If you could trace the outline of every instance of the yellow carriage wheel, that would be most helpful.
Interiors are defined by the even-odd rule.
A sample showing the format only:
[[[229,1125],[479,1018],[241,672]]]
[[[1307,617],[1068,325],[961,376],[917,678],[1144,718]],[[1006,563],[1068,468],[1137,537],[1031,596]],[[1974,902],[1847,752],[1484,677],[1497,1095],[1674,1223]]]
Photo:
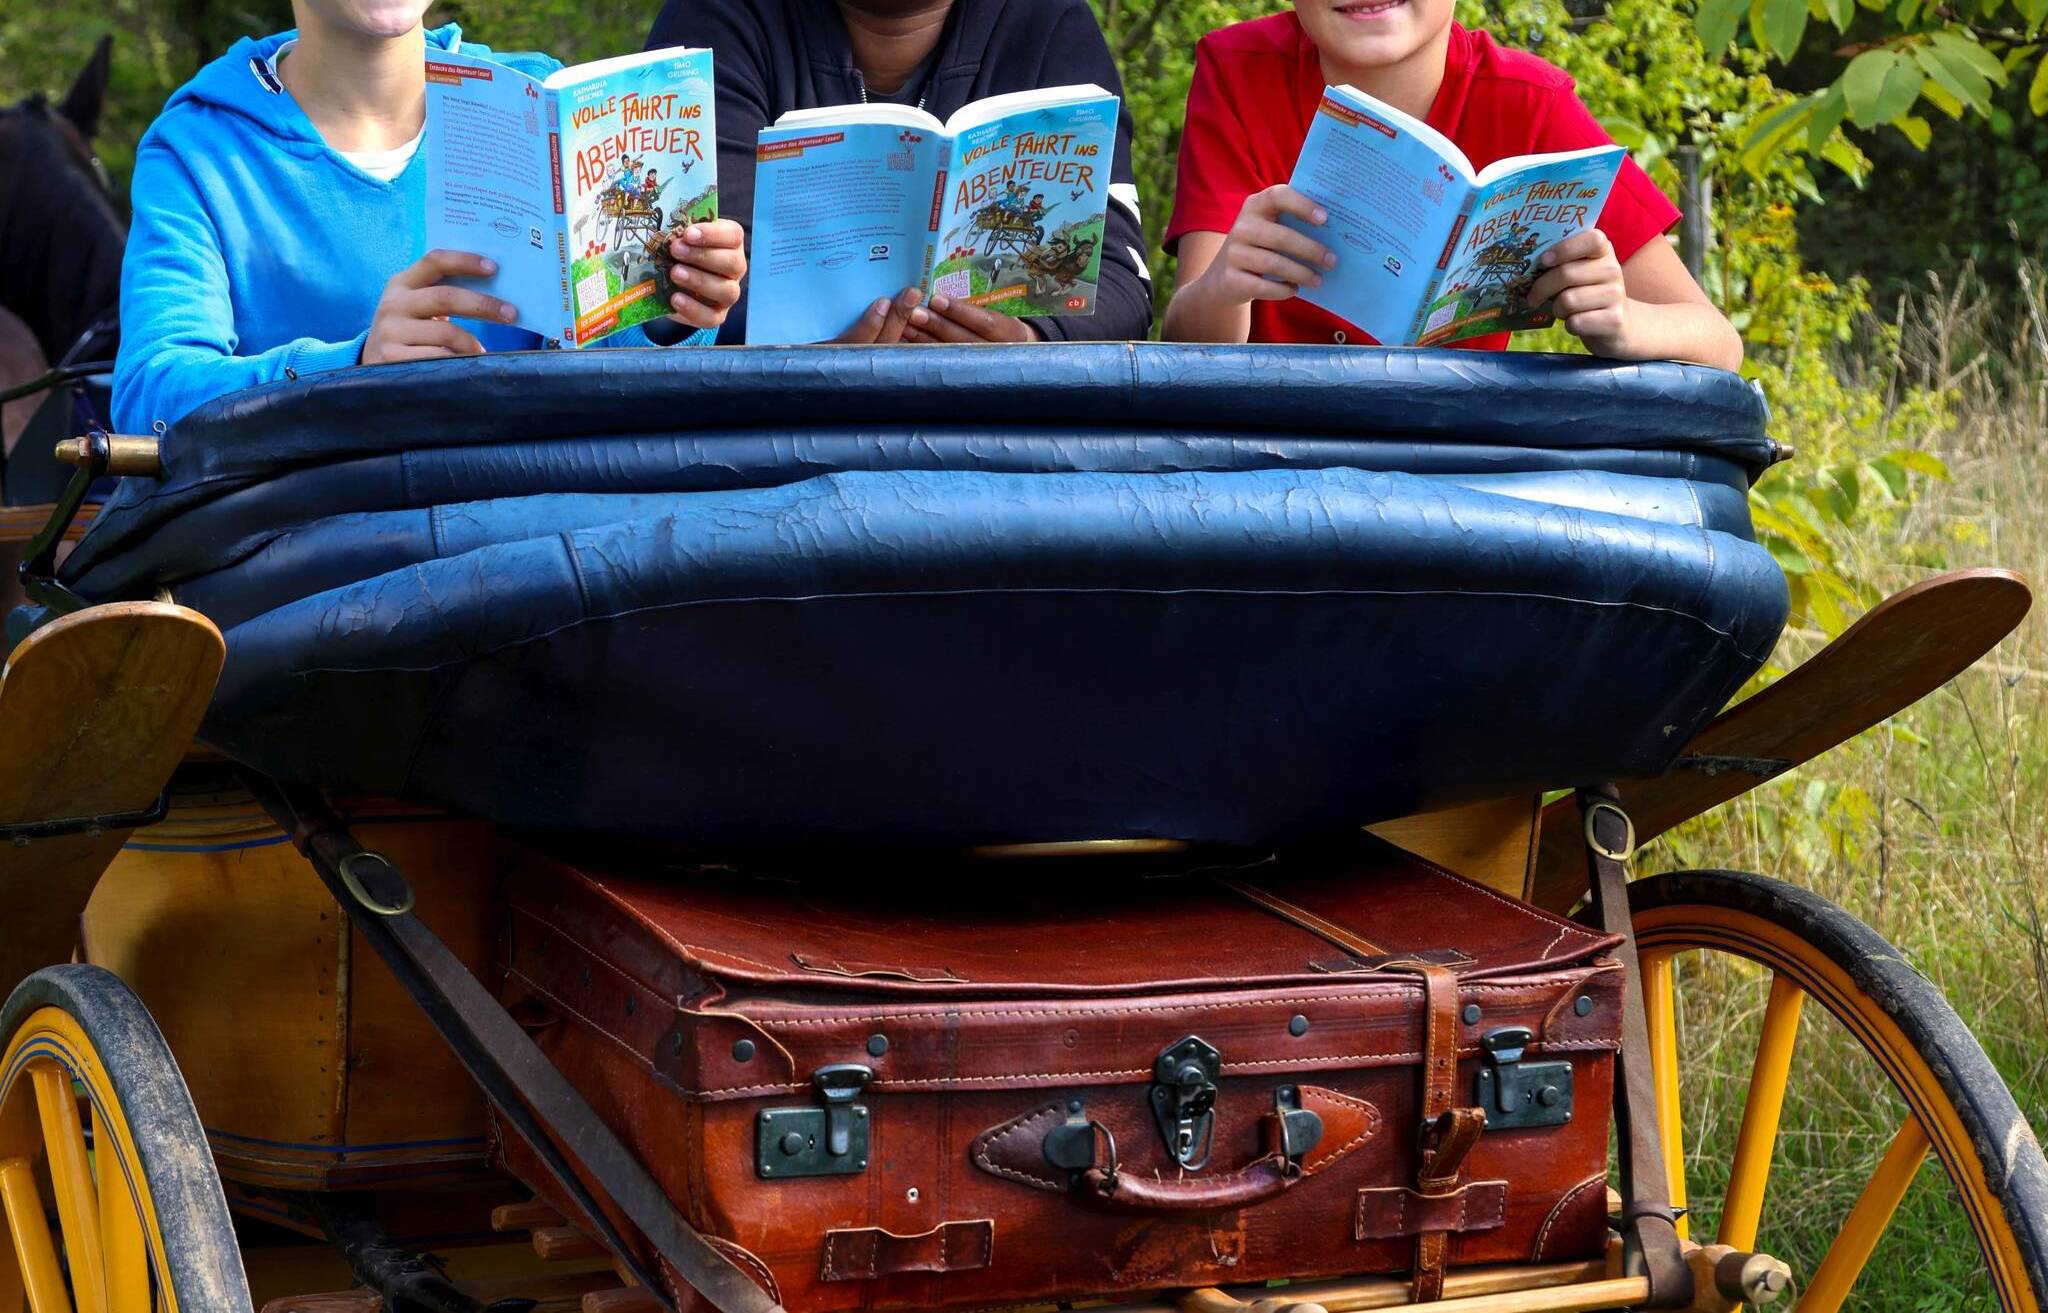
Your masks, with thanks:
[[[1675,1203],[1686,1204],[1689,1173],[1694,1190],[1683,1226],[1701,1244],[1723,1243],[1792,1260],[1800,1313],[1833,1313],[1838,1309],[2002,1308],[2010,1313],[2037,1313],[2048,1305],[2048,1166],[2033,1132],[1980,1043],[1932,984],[1872,930],[1817,894],[1766,877],[1707,870],[1659,876],[1630,886],[1639,942],[1660,1114]],[[1968,1288],[1914,1303],[1877,1276],[1861,1281],[1902,1206],[1910,1204],[1941,1230],[1937,1244],[1903,1253],[1895,1266],[1909,1270],[1939,1259],[1969,1272]],[[1754,1022],[1755,1046],[1727,1050],[1727,1026],[1688,1027],[1688,983],[1722,999],[1745,979],[1756,996],[1741,1037]],[[1874,1128],[1860,1182],[1811,1182],[1856,1147],[1831,1140],[1846,1113]],[[1860,1084],[1847,1058],[1859,1050],[1881,1071]],[[1767,1207],[1775,1170],[1778,1185],[1807,1197]],[[1717,1079],[1726,1098],[1707,1097]],[[1941,1170],[1920,1171],[1930,1156]],[[1801,1042],[1825,1051],[1804,1055]]]
[[[80,965],[49,968],[26,979],[0,1009],[0,1031],[6,1046],[0,1062],[0,1219],[7,1237],[0,1249],[0,1313],[248,1313],[250,1297],[233,1228],[205,1136],[177,1066],[154,1022],[120,978],[98,967]]]

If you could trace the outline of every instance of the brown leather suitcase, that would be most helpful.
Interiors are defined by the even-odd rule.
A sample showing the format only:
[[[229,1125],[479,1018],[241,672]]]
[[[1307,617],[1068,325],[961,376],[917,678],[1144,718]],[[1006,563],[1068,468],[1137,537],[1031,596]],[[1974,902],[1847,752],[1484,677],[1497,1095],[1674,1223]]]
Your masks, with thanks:
[[[757,879],[728,870],[615,874],[526,855],[511,875],[503,957],[505,999],[693,1223],[792,1312],[898,1306],[975,1306],[1356,1273],[1415,1273],[1419,1295],[1431,1297],[1446,1266],[1593,1258],[1606,1243],[1607,1146],[1623,983],[1610,938],[1475,885],[1366,836],[1339,849],[1251,866],[1132,878],[1096,862],[980,862],[893,884],[872,871]],[[516,1140],[502,1149],[527,1180],[546,1179]]]

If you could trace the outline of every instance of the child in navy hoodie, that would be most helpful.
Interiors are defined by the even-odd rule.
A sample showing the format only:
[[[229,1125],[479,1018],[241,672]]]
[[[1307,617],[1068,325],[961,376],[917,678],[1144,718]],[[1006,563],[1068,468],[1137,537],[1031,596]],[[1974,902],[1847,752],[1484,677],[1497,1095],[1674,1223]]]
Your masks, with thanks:
[[[443,280],[490,272],[481,256],[424,249],[425,161],[419,157],[427,49],[490,52],[463,42],[456,26],[422,29],[427,0],[294,0],[298,31],[238,43],[176,93],[139,145],[132,190],[134,216],[122,277],[123,340],[115,372],[113,415],[121,431],[148,432],[217,397],[251,385],[354,365],[537,347],[535,335],[511,327],[512,306]],[[739,295],[746,259],[737,222],[697,224],[678,244],[673,318],[697,341],[710,341]],[[544,56],[497,56],[540,76],[560,65]],[[648,344],[637,327],[605,339],[607,346]]]

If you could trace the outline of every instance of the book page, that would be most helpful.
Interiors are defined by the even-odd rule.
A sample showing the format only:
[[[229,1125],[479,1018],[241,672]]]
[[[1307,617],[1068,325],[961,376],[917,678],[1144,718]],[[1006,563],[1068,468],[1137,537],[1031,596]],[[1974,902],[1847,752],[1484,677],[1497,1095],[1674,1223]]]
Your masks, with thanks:
[[[518,312],[517,325],[546,337],[558,337],[564,329],[557,249],[557,217],[550,177],[549,132],[541,83],[518,71],[470,56],[436,52],[426,62],[426,126],[421,148],[426,154],[426,248],[473,252],[497,261],[499,271],[490,278],[458,281],[511,303]]]
[[[1524,297],[1541,272],[1537,260],[1545,249],[1597,222],[1625,152],[1617,146],[1558,156],[1535,157],[1521,167],[1500,171],[1480,187],[1468,219],[1452,244],[1451,259],[1434,300],[1423,309],[1416,338],[1420,345],[1433,345],[1495,332],[1544,326],[1553,316],[1530,306]]]
[[[758,146],[747,338],[750,344],[813,343],[832,339],[850,327],[873,301],[922,283],[933,213],[938,203],[934,186],[945,144],[940,136],[896,123],[872,123],[763,128]]]
[[[556,74],[561,157],[561,180],[576,346],[670,312],[657,290],[656,252],[681,226],[718,216],[715,110],[711,51],[678,49],[603,63],[609,71],[575,80]]]
[[[1085,316],[1093,313],[1100,271],[1119,108],[1118,98],[1100,93],[1077,103],[1043,104],[1048,93],[1022,93],[963,108],[954,119],[977,123],[956,135],[941,183],[945,196],[928,290],[1013,316]],[[1000,101],[1019,106],[992,118],[985,110]]]
[[[1337,268],[1322,271],[1322,287],[1301,289],[1300,298],[1351,321],[1384,345],[1402,344],[1439,267],[1447,257],[1447,241],[1471,186],[1461,177],[1461,160],[1447,160],[1436,147],[1437,134],[1415,132],[1357,93],[1333,87],[1325,93],[1298,160],[1290,185],[1327,209],[1329,222],[1320,227],[1286,216],[1283,222],[1322,243],[1337,255]]]

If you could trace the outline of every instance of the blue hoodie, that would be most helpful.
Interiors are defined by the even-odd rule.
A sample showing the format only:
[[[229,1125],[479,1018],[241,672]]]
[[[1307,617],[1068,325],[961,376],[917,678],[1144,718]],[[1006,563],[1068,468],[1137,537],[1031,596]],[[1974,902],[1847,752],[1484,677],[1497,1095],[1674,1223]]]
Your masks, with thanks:
[[[371,178],[330,148],[272,70],[276,52],[296,35],[288,32],[259,40],[244,38],[175,93],[138,146],[132,186],[133,222],[126,251],[121,288],[122,342],[115,369],[113,415],[118,430],[146,434],[159,422],[169,425],[208,400],[255,384],[356,365],[386,280],[424,253],[425,159],[421,153],[390,183]],[[449,25],[427,32],[428,48],[487,55],[540,77],[561,65],[547,56],[493,56]],[[505,325],[460,321],[490,351],[539,346],[535,335]],[[634,328],[605,339],[605,346],[647,345],[645,334]]]

